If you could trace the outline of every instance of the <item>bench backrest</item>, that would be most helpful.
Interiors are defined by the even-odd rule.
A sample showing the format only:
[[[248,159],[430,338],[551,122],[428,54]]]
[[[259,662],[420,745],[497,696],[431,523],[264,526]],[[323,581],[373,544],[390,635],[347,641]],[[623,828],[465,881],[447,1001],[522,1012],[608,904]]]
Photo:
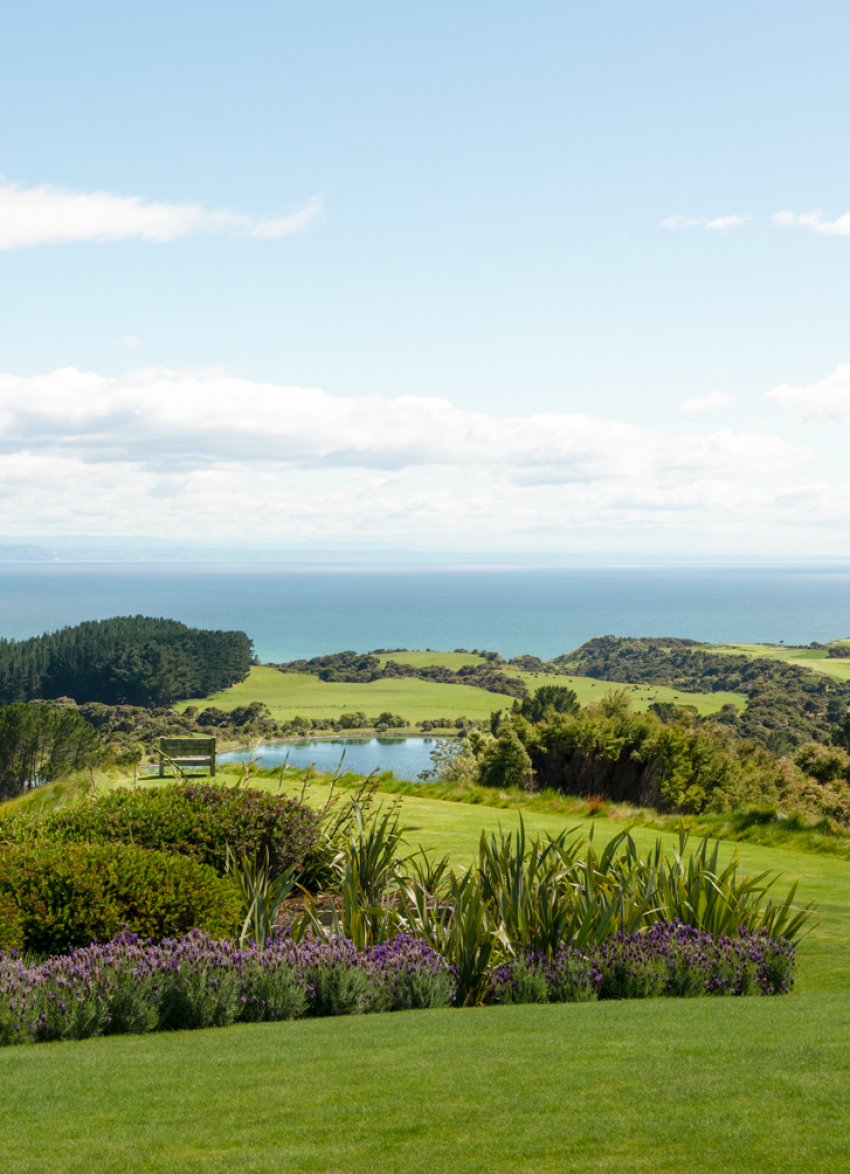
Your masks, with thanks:
[[[178,765],[207,765],[211,775],[215,775],[216,759],[216,737],[197,737],[177,738],[161,737],[159,753],[159,776],[163,777],[166,764],[165,757],[170,758]]]

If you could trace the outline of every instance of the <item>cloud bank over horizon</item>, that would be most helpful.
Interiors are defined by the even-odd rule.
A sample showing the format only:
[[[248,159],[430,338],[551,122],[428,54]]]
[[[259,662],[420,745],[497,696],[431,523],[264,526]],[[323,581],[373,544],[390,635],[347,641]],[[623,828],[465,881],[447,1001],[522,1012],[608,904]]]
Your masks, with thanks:
[[[385,542],[482,548],[562,550],[595,543],[610,547],[779,550],[789,534],[808,535],[805,550],[829,551],[832,528],[845,529],[850,516],[850,486],[830,484],[814,471],[809,447],[760,433],[720,429],[667,432],[576,412],[499,416],[463,409],[438,396],[336,398],[319,389],[252,382],[219,368],[171,371],[150,366],[116,379],[68,368],[29,378],[0,374],[0,489],[15,533],[128,533],[287,543],[356,537]],[[722,407],[730,398],[719,392],[689,402],[693,416]],[[794,408],[789,389],[778,388],[763,397]]]

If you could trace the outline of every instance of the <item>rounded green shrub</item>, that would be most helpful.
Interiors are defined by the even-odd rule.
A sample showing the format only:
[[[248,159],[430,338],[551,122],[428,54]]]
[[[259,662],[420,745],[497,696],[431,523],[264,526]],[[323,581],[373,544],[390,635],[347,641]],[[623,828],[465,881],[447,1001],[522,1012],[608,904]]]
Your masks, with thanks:
[[[40,816],[17,814],[0,820],[0,843],[75,842],[127,844],[187,856],[214,868],[219,875],[225,874],[228,844],[237,856],[246,855],[251,859],[264,858],[267,850],[273,875],[279,874],[293,864],[300,866],[318,845],[319,833],[316,812],[289,798],[250,788],[238,788],[215,783],[191,782],[117,789],[61,811]]]
[[[24,945],[24,934],[23,923],[20,911],[14,901],[4,893],[0,892],[0,950],[21,949]]]
[[[117,935],[123,927],[155,940],[181,935],[196,927],[218,938],[235,937],[241,923],[240,902],[235,886],[208,866],[188,858],[121,844],[60,843],[45,841],[32,845],[16,845],[0,848],[0,926],[4,908],[13,907],[8,924],[19,926],[17,946],[50,955]]]

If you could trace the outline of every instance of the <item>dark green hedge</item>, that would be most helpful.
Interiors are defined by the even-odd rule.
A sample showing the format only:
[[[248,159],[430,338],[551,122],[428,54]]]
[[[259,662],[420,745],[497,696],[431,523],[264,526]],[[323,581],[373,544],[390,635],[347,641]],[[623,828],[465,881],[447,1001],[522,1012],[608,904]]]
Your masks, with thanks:
[[[234,937],[241,922],[239,896],[233,883],[216,875],[213,869],[188,858],[121,844],[67,844],[44,842],[34,845],[17,845],[0,848],[0,919],[11,901],[18,913],[8,919],[18,923],[24,941],[16,943],[31,951],[53,954],[115,936],[124,927],[155,940],[181,935],[196,927],[218,938]]]
[[[316,813],[291,799],[251,788],[239,788],[214,783],[189,781],[115,790],[88,800],[74,807],[47,815],[15,814],[0,820],[0,843],[31,843],[44,839],[59,842],[122,843],[184,855],[211,866],[220,875],[225,872],[227,845],[238,854],[262,858],[268,849],[273,874],[278,874],[293,864],[300,866],[318,844],[319,829]]]
[[[24,932],[21,911],[9,895],[0,892],[0,950],[9,949],[21,949],[24,944]]]

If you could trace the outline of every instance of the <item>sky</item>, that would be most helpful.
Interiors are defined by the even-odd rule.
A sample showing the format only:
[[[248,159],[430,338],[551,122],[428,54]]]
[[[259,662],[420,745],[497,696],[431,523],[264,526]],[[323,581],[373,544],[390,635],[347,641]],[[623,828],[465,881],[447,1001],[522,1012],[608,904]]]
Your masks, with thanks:
[[[836,3],[361,3],[29,3],[4,6],[0,38],[0,534],[164,537],[305,549],[350,546],[465,552],[631,552],[800,557],[850,555],[850,154],[847,141],[849,7]]]

